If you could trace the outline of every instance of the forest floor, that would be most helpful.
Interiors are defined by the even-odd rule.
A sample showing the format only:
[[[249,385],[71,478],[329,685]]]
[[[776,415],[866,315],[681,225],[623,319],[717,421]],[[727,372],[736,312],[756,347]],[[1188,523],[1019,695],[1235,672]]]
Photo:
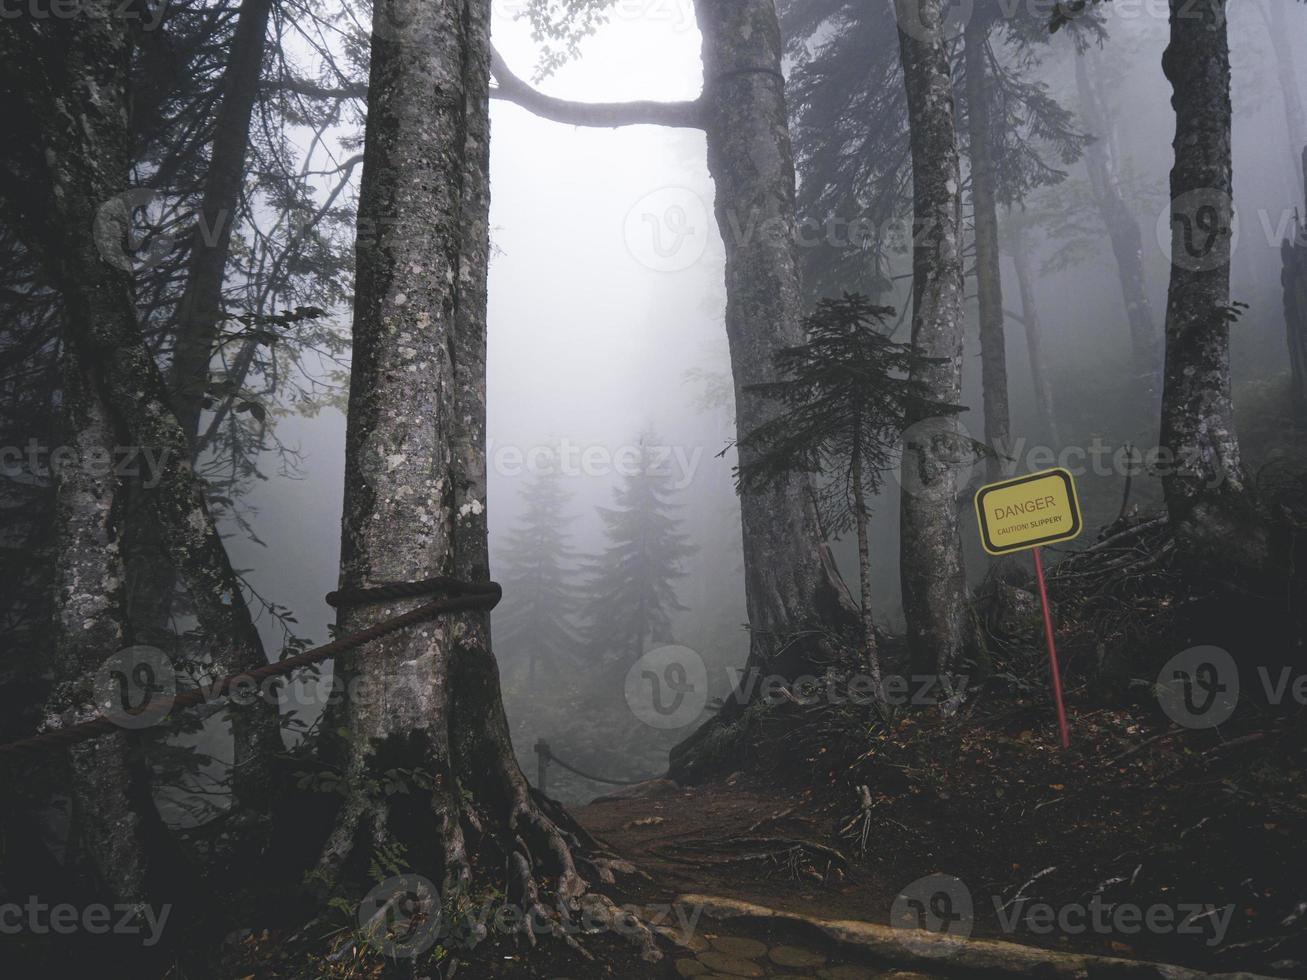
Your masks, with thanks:
[[[979,723],[907,717],[850,761],[826,743],[808,756],[806,770],[739,772],[720,782],[688,789],[661,782],[634,796],[607,798],[573,810],[584,825],[651,876],[642,898],[657,902],[685,892],[730,897],[815,917],[889,923],[895,898],[917,879],[934,874],[954,875],[969,894],[974,908],[972,935],[1072,951],[1173,962],[1210,970],[1246,969],[1281,976],[1307,976],[1307,877],[1307,786],[1303,783],[1304,728],[1266,719],[1242,730],[1196,731],[1172,727],[1143,712],[1099,709],[1071,712],[1072,746],[1063,752],[1047,708],[1028,701]],[[1089,908],[1096,896],[1111,908],[1136,905],[1147,918],[1072,935],[1043,925],[1037,904],[1060,910]]]

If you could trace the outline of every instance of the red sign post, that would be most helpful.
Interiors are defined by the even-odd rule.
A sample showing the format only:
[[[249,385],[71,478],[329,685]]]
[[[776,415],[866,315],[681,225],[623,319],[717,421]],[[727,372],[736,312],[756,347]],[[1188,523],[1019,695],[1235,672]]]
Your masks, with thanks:
[[[1083,524],[1072,473],[1064,469],[1053,469],[982,487],[977,493],[975,501],[983,548],[991,555],[1004,555],[1026,550],[1032,550],[1042,608],[1052,687],[1056,707],[1062,748],[1069,748],[1069,734],[1055,644],[1055,636],[1040,549],[1042,545],[1074,539],[1082,532]]]
[[[1055,646],[1055,637],[1040,551],[1037,547],[1032,550],[1042,607],[1046,641],[1049,657],[1051,680],[1057,712],[1062,748],[1069,748],[1069,733],[1063,698],[1059,666]]]

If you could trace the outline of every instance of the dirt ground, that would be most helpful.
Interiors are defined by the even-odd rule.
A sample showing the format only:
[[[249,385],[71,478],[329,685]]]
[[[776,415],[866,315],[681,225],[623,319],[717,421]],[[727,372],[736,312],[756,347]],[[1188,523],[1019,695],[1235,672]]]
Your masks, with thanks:
[[[1007,721],[945,723],[910,718],[855,759],[842,758],[838,742],[815,751],[804,778],[780,781],[765,773],[737,773],[725,781],[693,788],[657,785],[643,798],[608,798],[574,810],[584,825],[654,879],[642,887],[652,900],[693,892],[731,897],[809,915],[889,923],[895,898],[919,878],[940,873],[958,878],[974,904],[973,934],[1059,949],[1161,960],[1215,970],[1247,969],[1281,976],[1307,976],[1304,936],[1307,788],[1302,780],[1304,743],[1301,726],[1265,718],[1253,731],[1211,733],[1177,729],[1125,711],[1072,712],[1073,747],[1063,752],[1050,725],[1028,725],[1036,707],[1017,705]],[[1102,925],[1049,929],[1039,917],[1041,902],[1058,910],[1103,907]],[[1128,905],[1154,917],[1151,929],[1113,914]]]

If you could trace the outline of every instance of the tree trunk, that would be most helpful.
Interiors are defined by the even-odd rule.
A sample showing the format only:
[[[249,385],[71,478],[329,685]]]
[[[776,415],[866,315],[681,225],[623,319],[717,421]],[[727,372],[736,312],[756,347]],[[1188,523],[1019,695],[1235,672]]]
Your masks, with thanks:
[[[1183,0],[1171,0],[1171,39],[1162,66],[1174,90],[1172,102],[1176,114],[1175,161],[1171,175],[1172,263],[1166,326],[1166,358],[1161,424],[1161,446],[1173,457],[1162,482],[1171,524],[1192,558],[1214,566],[1255,567],[1262,564],[1266,541],[1256,527],[1234,424],[1229,357],[1230,269],[1233,235],[1230,70],[1225,0],[1196,5]]]
[[[194,461],[200,453],[199,429],[205,394],[209,384],[211,361],[223,314],[222,296],[231,238],[243,188],[251,119],[258,92],[272,0],[242,0],[227,59],[200,211],[192,238],[184,291],[173,317],[175,345],[168,378],[175,413],[192,446],[191,457]],[[166,643],[172,632],[169,625],[177,576],[167,559],[156,520],[141,493],[129,498],[129,612],[134,629],[153,642]]]
[[[1307,217],[1299,216],[1294,221],[1292,238],[1282,243],[1282,273],[1288,346],[1290,358],[1292,399],[1294,420],[1299,427],[1307,428]],[[1302,154],[1304,172],[1307,172],[1307,147]],[[1304,201],[1307,202],[1307,180],[1304,184]]]
[[[189,461],[189,440],[171,411],[163,379],[146,346],[133,305],[130,276],[106,260],[106,255],[122,246],[113,236],[122,232],[128,211],[119,197],[128,185],[127,80],[130,60],[129,23],[119,18],[87,17],[59,22],[40,57],[59,57],[61,70],[51,76],[67,80],[66,87],[34,91],[33,117],[41,123],[48,154],[52,221],[35,232],[45,237],[34,244],[45,258],[52,281],[59,283],[65,304],[68,338],[114,424],[119,444],[153,450],[161,460],[158,486],[149,491],[174,564],[192,595],[206,642],[203,649],[220,675],[266,665],[261,642]],[[250,853],[266,842],[270,802],[276,789],[269,769],[273,757],[284,750],[276,705],[257,698],[251,705],[230,707],[234,732],[233,805],[227,818],[224,858]],[[115,225],[115,201],[120,207]]]
[[[859,574],[864,655],[877,700],[883,702],[884,692],[881,666],[872,613],[871,570],[868,527],[869,513],[865,501],[862,460],[859,451],[855,446],[851,470],[851,480],[859,560]]]
[[[1110,151],[1109,126],[1103,104],[1090,76],[1085,53],[1076,52],[1076,76],[1081,106],[1087,128],[1096,138],[1086,148],[1086,167],[1093,198],[1108,235],[1117,268],[1130,334],[1135,375],[1149,392],[1156,392],[1161,363],[1157,335],[1142,258],[1142,237],[1136,218],[1121,193],[1116,167]]]
[[[113,431],[98,397],[82,373],[72,349],[65,346],[62,393],[62,445],[73,447],[80,461],[54,468],[56,597],[52,694],[47,702],[45,731],[94,718],[99,713],[93,680],[104,660],[124,647],[123,575],[118,527],[121,510],[116,477],[96,473],[85,463],[97,453],[112,454]],[[151,831],[162,827],[151,796],[141,740],[119,732],[70,748],[68,764],[71,805],[66,866],[85,881],[89,894],[133,905],[151,898],[150,875]]]
[[[1012,254],[1020,294],[1023,322],[1027,344],[1031,375],[1037,410],[1046,435],[1054,446],[1061,444],[1046,359],[1043,349],[1043,332],[1034,295],[1034,284],[1030,263],[1028,243],[1024,229],[1017,227],[1012,232]]]
[[[223,97],[215,122],[209,166],[206,174],[201,211],[192,242],[185,290],[176,313],[176,345],[169,377],[179,422],[192,440],[197,434],[213,351],[223,311],[222,292],[232,233],[244,180],[251,119],[257,96],[272,0],[242,0],[222,82]]]
[[[343,589],[453,575],[487,580],[485,504],[485,281],[488,250],[488,174],[489,3],[485,0],[436,0],[413,7],[402,0],[381,0],[375,6],[365,157],[359,205],[352,367],[346,441],[346,476],[340,581]],[[438,885],[445,907],[474,886],[497,889],[525,912],[543,912],[544,895],[573,907],[588,889],[577,863],[583,859],[596,879],[612,880],[609,865],[582,846],[581,833],[560,809],[533,795],[513,756],[485,614],[438,619],[378,641],[336,663],[346,693],[341,710],[349,738],[343,747],[346,796],[318,865],[323,878],[334,885],[364,882],[371,861],[402,846],[403,861]],[[412,607],[416,602],[386,603],[343,610],[340,627],[352,632]],[[399,771],[405,791],[387,794],[381,786]]]
[[[1002,456],[1010,451],[1010,419],[999,239],[994,161],[991,145],[991,116],[988,95],[988,20],[973,16],[966,31],[964,54],[967,104],[968,108],[971,193],[974,215],[980,334],[985,442],[995,452],[986,460],[990,481],[997,481],[1001,476]]]
[[[913,322],[912,342],[923,354],[938,361],[922,368],[918,377],[936,401],[949,405],[961,403],[963,336],[963,270],[961,254],[960,170],[948,52],[942,34],[941,0],[895,0],[899,23],[919,25],[912,36],[900,28],[899,39],[908,102],[914,182]],[[948,684],[962,653],[966,594],[956,495],[958,428],[954,417],[914,420],[905,436],[901,507],[901,571],[904,609],[915,670],[940,674],[941,683]]]
[[[778,408],[748,387],[777,379],[773,357],[779,349],[803,342],[802,311],[796,249],[795,174],[781,63],[781,38],[773,0],[708,0],[696,4],[705,80],[703,107],[708,143],[708,165],[716,187],[715,210],[726,253],[727,330],[735,391],[737,432],[752,432],[775,414]],[[837,653],[822,641],[791,642],[791,636],[807,629],[852,633],[858,629],[858,612],[821,534],[807,479],[796,478],[765,492],[741,495],[745,584],[751,640],[747,671],[790,678],[823,671],[819,665]],[[671,778],[682,781],[699,778],[711,768],[734,764],[729,727],[744,707],[742,695],[729,699],[721,712],[671,753]]]
[[[1299,156],[1300,149],[1307,145],[1307,117],[1299,84],[1295,57],[1291,41],[1294,36],[1289,25],[1284,0],[1270,0],[1268,26],[1275,56],[1278,80],[1283,99],[1286,122],[1286,133],[1289,139],[1291,154],[1294,158],[1299,182],[1307,178],[1307,155]]]

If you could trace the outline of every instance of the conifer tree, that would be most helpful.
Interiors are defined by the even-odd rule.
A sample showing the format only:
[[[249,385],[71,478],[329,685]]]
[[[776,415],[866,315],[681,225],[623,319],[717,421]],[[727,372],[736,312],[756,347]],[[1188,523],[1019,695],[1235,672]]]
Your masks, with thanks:
[[[520,490],[525,509],[516,527],[509,533],[501,552],[501,580],[505,589],[505,601],[494,616],[495,635],[504,652],[504,659],[526,663],[529,681],[534,683],[540,668],[553,669],[576,663],[581,644],[574,625],[580,606],[580,593],[573,581],[575,551],[569,541],[568,527],[576,518],[569,512],[572,494],[563,486],[560,469],[552,466],[535,471]]]
[[[826,526],[835,533],[853,526],[857,532],[865,660],[877,692],[881,692],[881,671],[871,612],[869,513],[865,497],[879,490],[883,474],[892,464],[901,432],[912,419],[958,413],[959,406],[936,403],[920,372],[933,362],[914,347],[892,341],[882,328],[896,315],[892,308],[874,305],[864,295],[846,294],[843,298],[822,300],[806,322],[808,338],[804,344],[780,350],[774,359],[781,381],[754,386],[754,390],[784,406],[772,420],[745,435],[740,442],[749,452],[749,461],[736,468],[741,492],[754,493],[797,471],[822,477],[818,497]]]
[[[680,563],[694,553],[673,514],[678,506],[671,502],[676,492],[669,467],[657,450],[658,437],[648,430],[641,436],[637,460],[614,493],[615,508],[598,508],[609,543],[601,556],[590,563],[589,599],[585,618],[585,641],[591,656],[628,663],[641,657],[650,643],[672,642],[672,613],[685,610],[674,589],[676,580],[685,575]]]

